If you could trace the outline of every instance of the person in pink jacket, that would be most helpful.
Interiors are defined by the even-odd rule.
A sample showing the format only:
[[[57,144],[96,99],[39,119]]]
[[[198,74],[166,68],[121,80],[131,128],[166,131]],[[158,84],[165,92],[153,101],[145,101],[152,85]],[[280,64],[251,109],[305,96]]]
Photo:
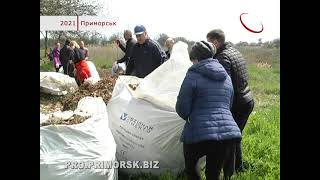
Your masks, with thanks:
[[[56,72],[59,72],[59,70],[62,66],[62,64],[61,64],[59,56],[60,56],[60,43],[55,43],[55,44],[54,48],[52,52],[53,58],[53,64],[56,70]]]

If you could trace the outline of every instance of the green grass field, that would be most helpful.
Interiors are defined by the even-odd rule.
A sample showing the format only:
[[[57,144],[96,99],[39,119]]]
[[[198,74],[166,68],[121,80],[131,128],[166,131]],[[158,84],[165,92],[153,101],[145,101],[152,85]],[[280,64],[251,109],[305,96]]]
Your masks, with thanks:
[[[249,83],[254,95],[255,103],[255,107],[248,121],[243,133],[243,153],[245,163],[249,165],[249,168],[243,173],[237,174],[232,177],[233,180],[276,180],[280,179],[280,49],[248,48],[240,48],[241,53],[242,52],[248,63],[249,77]],[[111,47],[106,47],[102,48],[97,48],[91,51],[91,56],[97,67],[107,68],[111,67],[114,58],[120,55]],[[182,175],[182,176],[173,175],[169,172],[163,174],[159,176],[155,176],[150,174],[126,175],[119,172],[119,180],[141,180],[145,179],[152,180],[182,180],[186,178]],[[47,62],[40,65],[41,71],[47,71],[54,67],[49,63]],[[260,63],[268,63],[272,68],[265,68],[257,66]],[[204,170],[202,173],[203,179],[205,179]]]
[[[114,61],[119,59],[123,57],[124,55],[123,51],[114,44],[109,44],[103,47],[88,47],[89,51],[89,60],[94,62],[94,64],[98,67],[107,69],[111,68]],[[54,71],[54,68],[51,62],[46,58],[43,58],[46,60],[43,62],[41,62],[40,67],[40,71]],[[40,56],[43,57],[44,57],[44,51],[42,48],[40,51]]]

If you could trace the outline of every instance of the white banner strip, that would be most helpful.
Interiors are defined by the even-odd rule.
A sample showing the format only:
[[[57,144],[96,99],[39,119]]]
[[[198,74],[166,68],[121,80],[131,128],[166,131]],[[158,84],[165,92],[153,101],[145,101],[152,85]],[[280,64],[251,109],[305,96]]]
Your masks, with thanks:
[[[118,26],[118,18],[113,17],[93,16],[40,16],[40,30],[43,31],[73,31],[94,30],[104,30],[108,29],[115,28]]]

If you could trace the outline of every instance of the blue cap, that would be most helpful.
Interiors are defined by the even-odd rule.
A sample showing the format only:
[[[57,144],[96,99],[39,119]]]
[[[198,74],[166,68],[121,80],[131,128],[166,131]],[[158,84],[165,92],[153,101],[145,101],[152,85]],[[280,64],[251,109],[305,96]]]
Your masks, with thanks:
[[[134,29],[134,33],[135,35],[139,35],[146,31],[146,28],[142,25],[137,25]]]

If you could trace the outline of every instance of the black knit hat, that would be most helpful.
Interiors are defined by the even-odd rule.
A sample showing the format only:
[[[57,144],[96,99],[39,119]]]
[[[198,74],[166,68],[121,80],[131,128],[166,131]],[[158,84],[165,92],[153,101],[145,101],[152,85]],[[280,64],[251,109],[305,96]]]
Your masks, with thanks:
[[[191,52],[190,50],[189,56],[190,60],[195,60],[196,58],[199,62],[200,61],[204,59],[211,58],[215,55],[216,51],[216,49],[213,44],[209,43],[205,41],[198,41],[200,42],[196,42],[191,48]]]

